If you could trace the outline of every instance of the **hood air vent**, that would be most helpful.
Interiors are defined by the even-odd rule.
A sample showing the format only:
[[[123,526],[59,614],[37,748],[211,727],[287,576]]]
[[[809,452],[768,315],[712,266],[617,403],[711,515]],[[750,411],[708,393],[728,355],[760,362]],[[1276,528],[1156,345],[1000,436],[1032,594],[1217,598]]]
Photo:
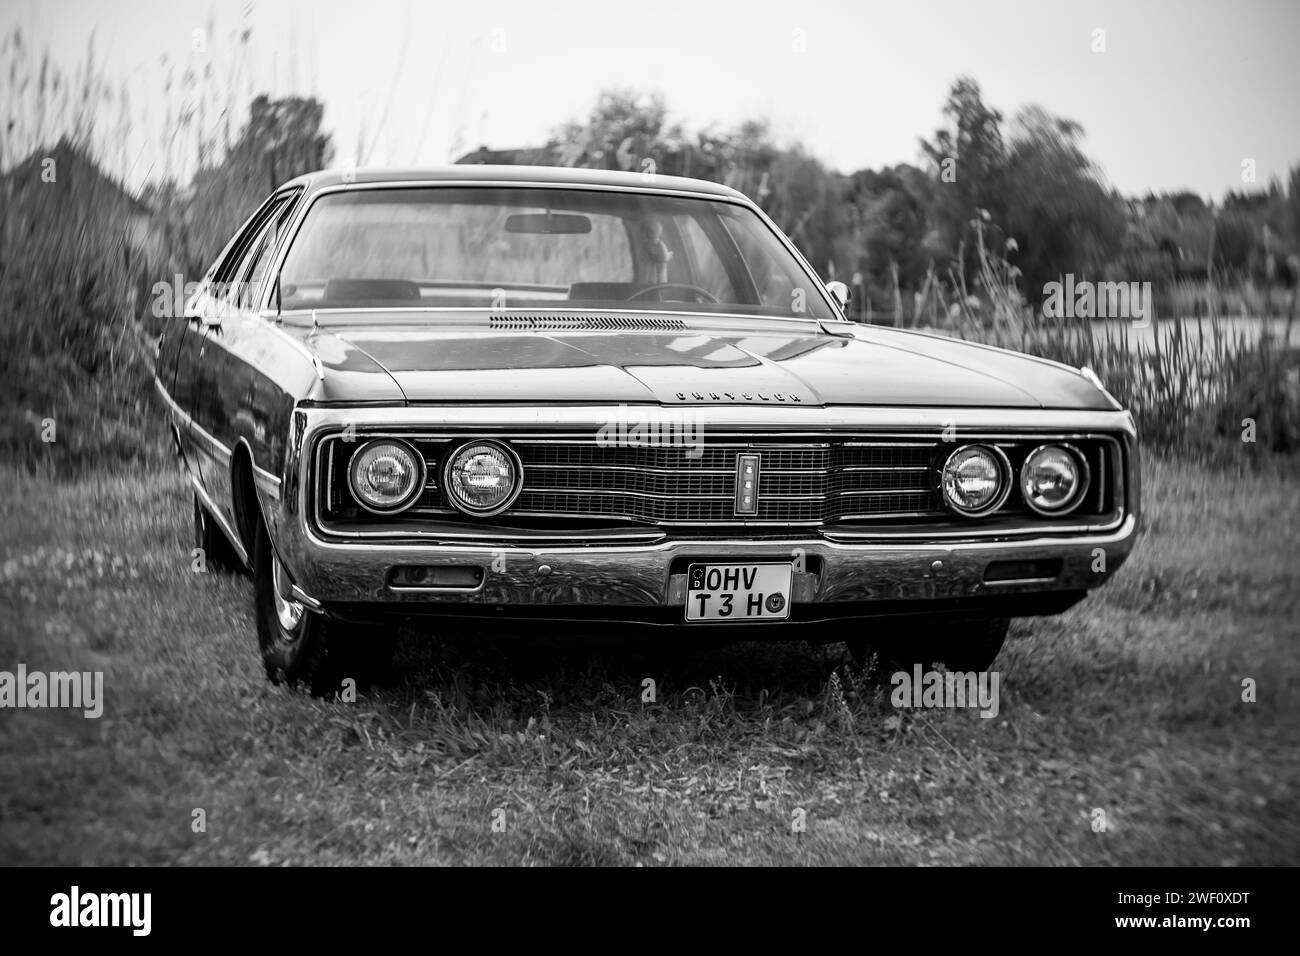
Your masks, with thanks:
[[[671,332],[684,331],[687,327],[681,319],[611,315],[562,314],[510,314],[490,316],[489,328],[493,330],[542,331],[666,331]]]

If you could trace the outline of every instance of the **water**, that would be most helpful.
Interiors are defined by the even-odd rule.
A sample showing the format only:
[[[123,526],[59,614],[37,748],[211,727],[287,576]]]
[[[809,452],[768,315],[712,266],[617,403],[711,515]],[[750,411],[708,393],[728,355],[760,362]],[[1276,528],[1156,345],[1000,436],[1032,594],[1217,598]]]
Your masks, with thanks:
[[[1193,343],[1199,342],[1202,332],[1207,348],[1214,347],[1216,325],[1220,336],[1232,349],[1256,343],[1267,329],[1278,343],[1287,333],[1288,319],[1275,317],[1219,317],[1213,323],[1208,319],[1199,320],[1193,317],[1159,319],[1150,323],[1144,328],[1136,326],[1132,320],[1117,319],[1091,320],[1090,325],[1095,342],[1119,341],[1126,332],[1130,351],[1136,351],[1140,344],[1148,351],[1154,350],[1158,334],[1162,347],[1177,335],[1180,325],[1184,337]],[[1290,328],[1289,347],[1300,348],[1300,313]]]

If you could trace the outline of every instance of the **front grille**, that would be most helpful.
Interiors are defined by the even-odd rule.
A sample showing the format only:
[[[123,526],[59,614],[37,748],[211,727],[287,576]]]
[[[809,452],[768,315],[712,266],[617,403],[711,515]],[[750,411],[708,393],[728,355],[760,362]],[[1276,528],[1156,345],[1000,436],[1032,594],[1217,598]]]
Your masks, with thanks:
[[[441,467],[452,450],[471,436],[387,433],[411,441],[427,462],[427,483],[414,506],[389,520],[469,521],[484,529],[580,532],[650,525],[680,534],[702,533],[728,525],[781,533],[781,529],[817,527],[852,532],[867,525],[917,528],[978,527],[1001,518],[1033,525],[1051,524],[1054,519],[1033,513],[1024,505],[1015,480],[1004,504],[991,516],[975,520],[956,518],[943,506],[939,489],[939,469],[957,444],[975,440],[997,445],[1007,457],[1014,477],[1029,450],[1047,440],[1066,440],[1082,453],[1093,476],[1088,491],[1068,521],[1117,521],[1122,502],[1120,444],[1109,436],[967,435],[956,444],[923,435],[763,436],[712,433],[695,448],[677,443],[659,447],[603,444],[588,435],[522,436],[494,432],[489,436],[508,443],[520,457],[525,474],[523,491],[507,511],[491,518],[469,519],[449,506],[440,490]],[[347,487],[346,467],[353,445],[337,435],[325,438],[319,448],[321,517],[331,529],[361,523],[373,534],[376,517],[356,506]],[[757,512],[736,514],[737,456],[760,456]]]
[[[704,444],[700,447],[605,447],[594,441],[521,441],[512,442],[524,465],[525,486],[509,513],[518,515],[623,519],[667,525],[754,523],[813,525],[856,518],[909,517],[941,513],[936,477],[937,442],[866,445],[850,443],[785,444],[754,441]],[[758,510],[756,514],[738,518],[735,512],[736,459],[739,454],[760,455]],[[413,512],[446,513],[438,488],[438,466],[448,443],[428,440],[418,443],[429,465],[430,482]]]

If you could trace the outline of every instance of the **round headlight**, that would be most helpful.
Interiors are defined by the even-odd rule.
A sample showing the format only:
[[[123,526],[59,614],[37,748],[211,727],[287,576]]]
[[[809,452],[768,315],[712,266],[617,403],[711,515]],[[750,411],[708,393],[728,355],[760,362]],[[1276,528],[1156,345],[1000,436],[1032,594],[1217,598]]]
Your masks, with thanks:
[[[513,450],[503,444],[487,441],[474,441],[460,446],[448,458],[444,470],[444,489],[451,504],[460,511],[473,516],[490,516],[502,512],[511,505],[522,489],[522,465]]]
[[[1060,514],[1069,510],[1081,500],[1088,481],[1087,465],[1082,457],[1067,447],[1056,445],[1044,445],[1033,450],[1026,458],[1020,472],[1020,489],[1027,506],[1041,514]]]
[[[994,510],[1002,504],[1010,491],[1010,467],[1003,453],[991,445],[968,445],[957,449],[949,456],[942,470],[941,486],[945,501],[952,510],[967,516],[978,516]]]
[[[425,468],[423,460],[407,443],[390,440],[377,440],[365,444],[354,453],[349,466],[349,481],[352,493],[361,506],[373,512],[387,514],[402,510],[414,502],[425,484]]]

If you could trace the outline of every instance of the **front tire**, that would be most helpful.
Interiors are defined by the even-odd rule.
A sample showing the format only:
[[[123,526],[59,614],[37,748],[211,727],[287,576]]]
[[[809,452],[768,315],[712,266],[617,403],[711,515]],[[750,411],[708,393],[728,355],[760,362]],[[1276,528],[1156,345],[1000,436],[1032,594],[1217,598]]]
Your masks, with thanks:
[[[865,622],[853,624],[856,633],[845,636],[845,642],[857,663],[863,665],[874,655],[879,668],[911,670],[917,663],[926,669],[940,662],[950,671],[979,672],[990,669],[1004,644],[1011,621],[1006,618],[974,617],[919,617],[884,623]]]
[[[378,630],[352,626],[324,614],[308,610],[304,605],[285,596],[288,591],[287,575],[274,551],[264,524],[259,520],[256,531],[253,557],[254,599],[258,640],[268,680],[275,684],[305,684],[314,697],[332,696],[343,688],[344,680],[351,678],[360,686],[368,682],[392,654],[394,643],[393,635]]]

